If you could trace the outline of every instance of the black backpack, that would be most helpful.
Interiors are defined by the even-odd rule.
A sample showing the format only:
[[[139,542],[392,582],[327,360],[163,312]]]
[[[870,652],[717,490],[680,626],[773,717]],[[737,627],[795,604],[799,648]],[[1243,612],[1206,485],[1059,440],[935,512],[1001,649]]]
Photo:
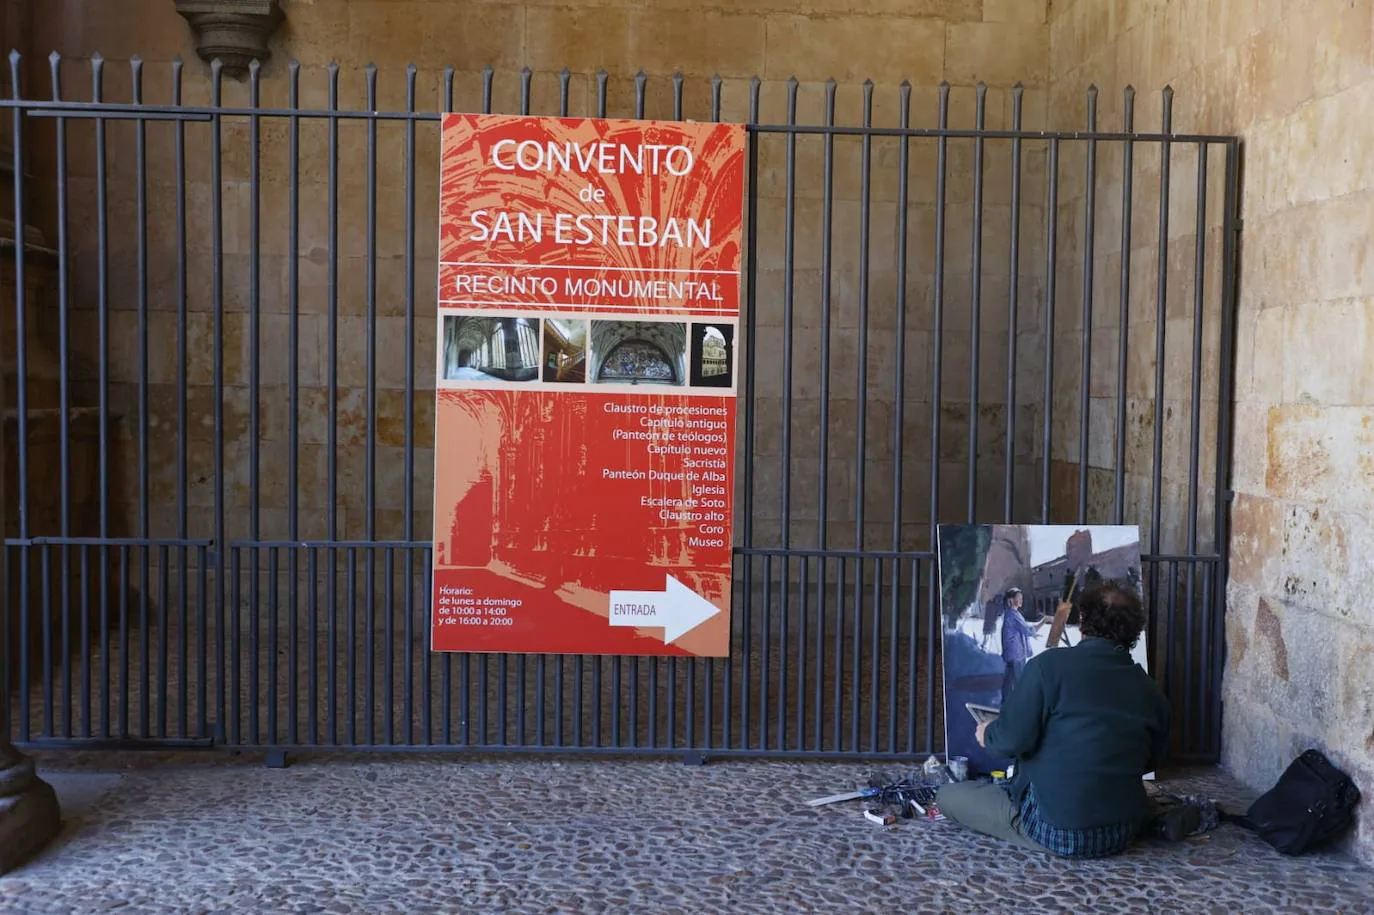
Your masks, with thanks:
[[[1310,748],[1290,765],[1271,789],[1255,801],[1244,815],[1223,814],[1223,819],[1254,832],[1281,853],[1294,856],[1333,840],[1352,825],[1360,793],[1348,776],[1336,767],[1319,751]]]

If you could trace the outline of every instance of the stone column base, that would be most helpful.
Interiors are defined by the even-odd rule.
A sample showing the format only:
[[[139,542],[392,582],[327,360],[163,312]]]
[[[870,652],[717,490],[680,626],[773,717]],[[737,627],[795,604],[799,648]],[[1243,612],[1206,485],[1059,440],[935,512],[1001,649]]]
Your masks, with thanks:
[[[55,837],[61,826],[60,810],[54,789],[35,774],[32,761],[10,748],[0,748],[0,798],[0,875],[7,873],[28,861]]]

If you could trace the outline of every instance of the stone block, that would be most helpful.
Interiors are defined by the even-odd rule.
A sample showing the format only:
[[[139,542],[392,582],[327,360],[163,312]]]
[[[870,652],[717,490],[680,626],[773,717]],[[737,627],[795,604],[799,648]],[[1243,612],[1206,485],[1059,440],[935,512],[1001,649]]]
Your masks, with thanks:
[[[983,0],[983,22],[994,22],[1016,23],[1024,25],[1038,25],[1047,24],[1049,3],[1044,0]]]
[[[1284,172],[1288,179],[1288,202],[1297,204],[1343,196],[1356,191],[1374,188],[1374,129],[1364,115],[1374,103],[1374,78],[1337,94],[1315,100],[1299,108],[1289,120],[1291,131]]]
[[[681,71],[689,75],[709,76],[716,73],[743,77],[761,73],[765,70],[765,26],[763,20],[755,16],[685,10],[664,12],[656,11],[631,14],[630,52],[632,61],[642,68],[663,73]],[[815,79],[816,73],[802,73]],[[778,75],[769,70],[768,76]]]
[[[1234,437],[1232,455],[1233,462],[1232,485],[1237,491],[1258,494],[1263,493],[1268,470],[1267,427],[1268,406],[1238,401],[1233,414]]]
[[[1363,85],[1367,97],[1370,77],[1374,77],[1374,30],[1370,24],[1370,12],[1365,3],[1342,0],[1317,0],[1303,8],[1302,14],[1291,18],[1292,33],[1289,41],[1307,44],[1311,49],[1311,64],[1314,95],[1318,97],[1340,92],[1353,85]],[[1358,126],[1354,121],[1345,125],[1347,129],[1359,130],[1366,120],[1360,117]]]
[[[1281,586],[1282,570],[1284,566],[1285,510],[1280,503],[1258,496],[1241,494],[1237,496],[1232,509],[1232,554],[1230,572],[1232,583],[1260,594],[1277,594]]]
[[[985,82],[990,85],[1009,86],[1019,81],[1028,84],[1040,84],[1048,77],[1049,53],[1048,27],[1039,25],[1009,22],[987,22],[974,24],[952,24],[948,26],[946,46],[946,78],[955,83]],[[1028,35],[1036,35],[1038,39],[1028,39]]]
[[[1287,747],[1292,738],[1291,728],[1276,715],[1263,696],[1237,695],[1228,687],[1223,725],[1222,753],[1224,766],[1242,781],[1259,790],[1268,790],[1292,760],[1287,754]]]
[[[1343,687],[1332,673],[1340,669],[1342,657],[1358,637],[1358,631],[1349,625],[1323,613],[1308,612],[1289,604],[1281,604],[1260,597],[1251,637],[1251,669],[1248,675],[1254,695],[1264,697],[1280,718],[1310,735],[1329,733],[1340,726]]]
[[[1288,508],[1284,518],[1282,561],[1282,591],[1286,599],[1329,615],[1367,627],[1374,623],[1366,597],[1374,583],[1374,571],[1364,559],[1361,545],[1370,541],[1371,525],[1365,517],[1322,508],[1296,505]]]
[[[1335,501],[1349,511],[1367,511],[1374,507],[1374,471],[1370,457],[1374,441],[1374,410],[1363,407],[1344,407],[1320,408],[1302,404],[1271,407],[1268,416],[1268,490],[1277,497],[1319,505]]]
[[[1338,678],[1341,688],[1340,699],[1341,727],[1333,743],[1346,749],[1367,767],[1374,765],[1374,704],[1374,666],[1368,662],[1374,651],[1374,636],[1367,629],[1353,634],[1344,646],[1341,656]]]
[[[1259,403],[1277,403],[1282,401],[1287,385],[1285,377],[1287,358],[1285,353],[1291,342],[1285,336],[1288,320],[1285,309],[1269,308],[1258,312],[1251,321],[1240,321],[1241,335],[1238,344],[1238,355],[1248,351],[1248,356],[1240,355],[1237,366],[1237,381],[1238,395]],[[1250,338],[1248,347],[1244,345],[1248,334]]]
[[[403,45],[379,35],[373,35],[371,54],[385,54],[389,62],[413,62],[424,67],[439,68],[450,66],[465,70],[480,69],[487,64],[499,69],[517,69],[527,63],[552,64],[552,60],[531,60],[525,56],[525,30],[528,11],[522,7],[491,4],[425,4],[415,13],[419,30],[418,53],[415,44]],[[350,12],[360,5],[350,4]],[[387,1],[384,6],[398,5]]]
[[[772,16],[767,20],[765,76],[772,79],[803,78],[834,78],[842,82],[861,82],[867,78],[879,83],[895,83],[907,79],[916,84],[937,84],[945,75],[945,36],[943,24],[927,20],[900,18],[829,19],[795,15]],[[864,48],[863,54],[854,54],[854,48]]]
[[[620,9],[585,8],[551,8],[541,10],[526,23],[525,58],[555,69],[567,67],[577,72],[591,73],[603,67],[614,75],[632,74],[639,67],[632,54],[632,19]]]
[[[1295,305],[1284,310],[1283,348],[1272,352],[1273,356],[1282,358],[1284,366],[1283,401],[1337,405],[1357,405],[1374,403],[1374,369],[1360,345],[1353,342],[1369,340],[1374,332],[1374,297],[1326,304]]]

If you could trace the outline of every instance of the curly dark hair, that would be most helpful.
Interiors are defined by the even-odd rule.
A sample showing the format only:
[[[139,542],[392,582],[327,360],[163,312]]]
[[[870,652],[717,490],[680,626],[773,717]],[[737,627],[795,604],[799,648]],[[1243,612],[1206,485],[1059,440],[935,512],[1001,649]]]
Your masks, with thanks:
[[[1102,638],[1127,651],[1133,649],[1146,624],[1146,613],[1140,600],[1132,591],[1114,583],[1106,583],[1081,592],[1075,603],[1079,614],[1081,634],[1085,637]]]

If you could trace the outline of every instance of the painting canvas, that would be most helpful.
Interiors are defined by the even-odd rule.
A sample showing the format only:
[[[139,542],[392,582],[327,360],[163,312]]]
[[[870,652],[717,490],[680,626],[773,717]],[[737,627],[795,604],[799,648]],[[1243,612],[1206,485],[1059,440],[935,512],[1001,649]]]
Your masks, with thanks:
[[[1029,630],[1030,655],[1077,644],[1081,637],[1075,612],[1061,628],[1053,623],[1056,607],[1063,597],[1109,581],[1130,589],[1143,598],[1139,532],[1136,526],[940,525],[938,532],[938,566],[941,600],[946,738],[947,754],[968,757],[970,770],[983,773],[1006,768],[1010,760],[990,754],[977,744],[974,734],[978,722],[995,717],[1021,670],[1019,634]],[[1131,655],[1148,672],[1146,637],[1143,633]]]

